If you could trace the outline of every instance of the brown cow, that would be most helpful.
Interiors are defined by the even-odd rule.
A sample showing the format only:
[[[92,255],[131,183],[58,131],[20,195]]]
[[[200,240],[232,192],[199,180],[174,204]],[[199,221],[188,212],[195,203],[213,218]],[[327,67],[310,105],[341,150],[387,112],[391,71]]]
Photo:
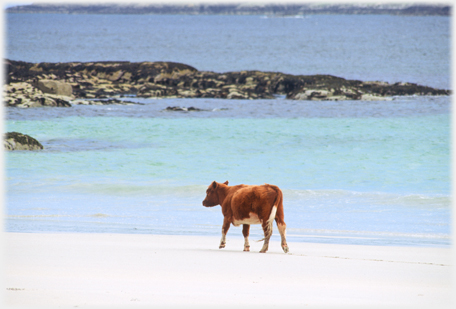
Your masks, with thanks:
[[[222,236],[219,248],[224,248],[226,244],[226,234],[228,231],[231,223],[235,226],[243,225],[243,233],[245,240],[244,251],[249,251],[250,247],[248,239],[250,227],[250,224],[262,224],[264,232],[264,244],[260,252],[265,253],[268,249],[269,240],[272,234],[274,218],[281,236],[281,244],[284,252],[287,253],[289,249],[286,240],[286,225],[284,221],[283,198],[282,191],[276,186],[268,184],[260,185],[244,185],[228,186],[228,180],[224,183],[218,183],[214,181],[209,186],[206,192],[206,197],[202,203],[206,207],[221,205],[224,218],[222,229]]]

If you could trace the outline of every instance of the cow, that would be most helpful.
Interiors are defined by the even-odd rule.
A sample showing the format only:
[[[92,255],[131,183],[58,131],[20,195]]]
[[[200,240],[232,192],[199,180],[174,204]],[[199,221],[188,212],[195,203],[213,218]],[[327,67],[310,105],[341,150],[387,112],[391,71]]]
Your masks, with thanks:
[[[206,207],[221,206],[224,219],[222,227],[222,237],[220,243],[219,249],[225,248],[226,242],[226,235],[232,223],[235,226],[243,225],[242,231],[244,238],[244,251],[250,251],[250,247],[248,237],[251,224],[261,224],[264,232],[264,243],[260,252],[263,253],[267,252],[270,238],[273,231],[273,221],[275,219],[281,238],[281,245],[284,252],[288,253],[289,249],[286,240],[286,225],[284,221],[283,198],[282,192],[277,186],[268,184],[260,185],[246,185],[242,184],[233,186],[228,186],[228,181],[221,183],[213,181],[206,190],[206,196],[202,203]]]

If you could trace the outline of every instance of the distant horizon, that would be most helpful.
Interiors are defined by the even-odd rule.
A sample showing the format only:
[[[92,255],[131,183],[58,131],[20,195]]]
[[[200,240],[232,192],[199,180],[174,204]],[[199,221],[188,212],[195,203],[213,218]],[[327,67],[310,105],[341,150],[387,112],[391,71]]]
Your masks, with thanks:
[[[12,4],[10,3],[6,3],[4,4],[4,8],[7,9],[13,7],[19,6],[30,5],[34,3],[32,2],[23,2],[21,3],[16,3]]]
[[[46,13],[69,14],[148,14],[171,15],[175,14],[202,15],[275,15],[279,16],[294,15],[337,14],[381,14],[427,16],[432,15],[451,16],[451,5],[439,3],[433,4],[420,2],[400,3],[392,2],[388,3],[368,2],[359,3],[355,1],[351,3],[335,1],[329,3],[292,1],[288,2],[256,1],[249,3],[242,1],[178,1],[161,2],[157,1],[145,2],[85,2],[86,1],[64,3],[52,2],[25,2],[10,4],[5,4],[4,10],[8,13]]]

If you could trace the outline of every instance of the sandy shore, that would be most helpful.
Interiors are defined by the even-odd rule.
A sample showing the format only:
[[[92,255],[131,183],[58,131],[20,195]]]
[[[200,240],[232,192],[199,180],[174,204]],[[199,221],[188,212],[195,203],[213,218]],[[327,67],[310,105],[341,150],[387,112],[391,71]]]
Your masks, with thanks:
[[[142,305],[171,305],[176,306],[207,305],[212,307],[216,304],[232,306],[243,305],[265,305],[310,307],[315,306],[335,307],[359,305],[392,306],[423,306],[427,308],[447,308],[454,299],[451,287],[452,266],[451,249],[441,248],[389,247],[335,245],[289,242],[290,254],[283,253],[278,242],[272,241],[268,254],[259,254],[262,244],[251,240],[251,252],[243,252],[243,239],[228,235],[226,249],[218,250],[219,237],[139,235],[105,234],[48,234],[4,233],[4,301],[7,305],[42,306],[55,305],[77,307],[87,307],[101,305],[137,306]]]

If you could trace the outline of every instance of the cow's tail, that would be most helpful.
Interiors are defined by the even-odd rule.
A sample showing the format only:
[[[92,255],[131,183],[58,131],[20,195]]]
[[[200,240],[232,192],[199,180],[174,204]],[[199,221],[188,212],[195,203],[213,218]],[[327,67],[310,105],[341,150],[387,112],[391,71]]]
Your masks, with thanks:
[[[267,238],[270,238],[273,232],[273,223],[276,216],[277,210],[280,206],[282,203],[283,198],[281,190],[277,190],[273,187],[277,194],[276,198],[272,207],[270,215],[267,221],[267,224],[265,228],[265,237],[262,239],[257,241],[259,242],[263,241]]]

